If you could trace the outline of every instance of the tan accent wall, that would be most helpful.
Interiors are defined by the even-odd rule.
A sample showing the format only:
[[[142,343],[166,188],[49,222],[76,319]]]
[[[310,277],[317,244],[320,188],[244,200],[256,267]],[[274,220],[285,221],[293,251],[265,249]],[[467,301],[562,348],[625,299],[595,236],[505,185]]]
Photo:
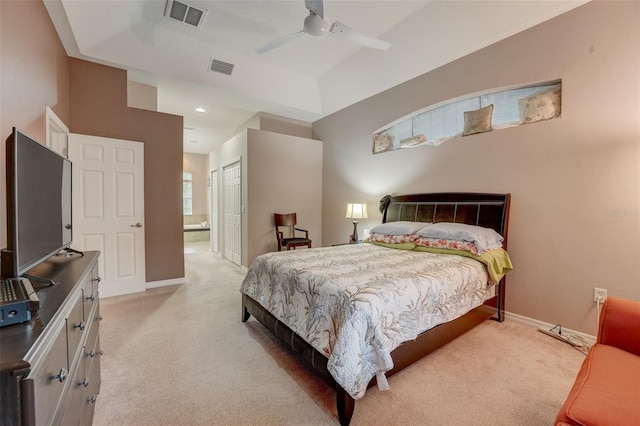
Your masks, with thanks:
[[[70,132],[144,142],[145,146],[145,222],[146,278],[148,282],[168,280],[184,277],[184,256],[182,204],[182,157],[183,117],[151,111],[127,107],[127,76],[124,70],[76,59],[69,58],[69,68]]]
[[[509,312],[591,334],[596,334],[596,306],[593,302],[593,287],[608,288],[609,295],[640,300],[640,171],[640,3],[595,1],[347,108],[313,124],[314,133],[324,142],[323,183],[323,239],[326,244],[342,241],[350,231],[351,223],[344,219],[344,205],[357,199],[367,202],[370,219],[361,221],[359,229],[369,228],[382,219],[377,210],[379,199],[386,194],[452,191],[508,192],[512,194],[509,249],[515,268],[507,277],[506,308]],[[465,95],[532,82],[546,81],[561,78],[563,84],[562,115],[559,119],[455,139],[436,147],[419,147],[371,156],[371,132],[420,108]]]
[[[4,142],[15,126],[39,142],[46,144],[46,130],[45,107],[49,106],[61,120],[68,124],[69,116],[68,77],[68,58],[43,3],[39,1],[0,1],[0,178],[0,247],[5,247],[7,242],[6,227],[6,167]]]

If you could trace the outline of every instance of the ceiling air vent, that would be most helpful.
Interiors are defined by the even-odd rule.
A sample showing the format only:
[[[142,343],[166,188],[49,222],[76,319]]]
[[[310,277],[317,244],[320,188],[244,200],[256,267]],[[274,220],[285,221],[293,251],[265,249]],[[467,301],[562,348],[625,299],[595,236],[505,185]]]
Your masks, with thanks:
[[[182,2],[175,0],[168,0],[165,10],[165,16],[170,18],[195,27],[200,27],[202,24],[207,13],[207,9],[199,9]]]
[[[210,71],[226,74],[227,75],[231,75],[232,72],[235,65],[228,63],[218,60],[212,58],[210,64]]]

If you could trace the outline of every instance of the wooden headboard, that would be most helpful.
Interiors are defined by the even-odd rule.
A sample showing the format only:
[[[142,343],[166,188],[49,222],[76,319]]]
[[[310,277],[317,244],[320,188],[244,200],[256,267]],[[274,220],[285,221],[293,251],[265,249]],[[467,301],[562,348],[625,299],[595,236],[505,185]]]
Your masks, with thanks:
[[[507,241],[510,199],[510,194],[470,193],[428,193],[394,196],[387,195],[380,200],[380,210],[383,214],[382,222],[406,221],[427,222],[435,223],[440,222],[454,222],[481,226],[494,229],[504,237],[503,248],[507,248]]]

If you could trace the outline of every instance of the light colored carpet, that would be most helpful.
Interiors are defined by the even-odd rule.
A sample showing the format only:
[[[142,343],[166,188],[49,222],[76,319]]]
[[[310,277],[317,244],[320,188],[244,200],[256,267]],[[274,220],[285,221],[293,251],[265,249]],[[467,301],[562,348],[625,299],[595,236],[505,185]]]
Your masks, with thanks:
[[[242,324],[239,286],[245,274],[241,269],[208,252],[185,253],[187,284],[150,290],[144,293],[101,300],[102,386],[96,406],[94,425],[338,425],[334,392],[305,368],[254,319]],[[389,379],[391,390],[382,392],[373,387],[357,404],[351,425],[551,425],[574,380],[584,355],[563,343],[525,326],[507,321],[502,324],[488,321]]]

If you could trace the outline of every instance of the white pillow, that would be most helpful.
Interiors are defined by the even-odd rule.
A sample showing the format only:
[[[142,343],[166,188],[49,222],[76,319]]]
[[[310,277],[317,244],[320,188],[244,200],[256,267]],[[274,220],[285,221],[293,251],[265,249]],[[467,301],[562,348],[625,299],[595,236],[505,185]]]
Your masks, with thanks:
[[[422,229],[432,224],[430,223],[419,222],[403,221],[399,221],[395,222],[390,222],[377,225],[370,230],[370,233],[374,233],[386,235],[408,235],[413,234]]]
[[[473,242],[479,254],[482,254],[484,251],[502,247],[503,237],[493,229],[478,226],[459,223],[442,222],[431,225],[416,232],[423,237]]]

